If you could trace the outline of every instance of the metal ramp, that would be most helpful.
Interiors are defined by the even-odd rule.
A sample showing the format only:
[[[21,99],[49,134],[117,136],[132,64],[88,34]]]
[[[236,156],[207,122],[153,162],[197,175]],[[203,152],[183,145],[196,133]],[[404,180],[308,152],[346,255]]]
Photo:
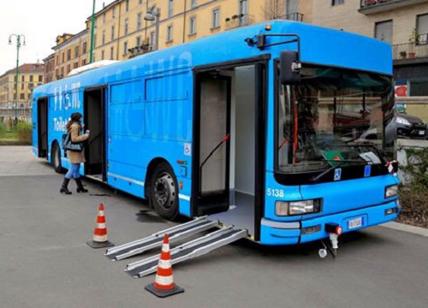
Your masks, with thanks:
[[[170,242],[187,238],[197,233],[209,230],[219,226],[218,221],[214,221],[208,220],[207,216],[195,218],[195,219],[186,223],[175,226],[158,232],[144,238],[127,243],[107,249],[105,255],[115,261],[125,259],[145,252],[157,247],[161,247],[164,234],[167,233],[169,236]]]
[[[232,226],[227,227],[222,227],[221,229],[214,231],[194,240],[190,241],[171,249],[171,264],[173,265],[208,253],[220,247],[227,245],[240,239],[248,237],[248,230],[236,229]],[[125,270],[127,273],[136,278],[140,278],[156,272],[160,254],[150,257],[128,264]],[[166,230],[161,232],[163,235]]]

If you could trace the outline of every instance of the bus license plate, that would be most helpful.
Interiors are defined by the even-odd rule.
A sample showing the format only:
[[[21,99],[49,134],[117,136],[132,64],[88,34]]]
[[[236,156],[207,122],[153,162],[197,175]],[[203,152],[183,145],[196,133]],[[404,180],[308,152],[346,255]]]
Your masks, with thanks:
[[[362,217],[359,217],[352,219],[348,221],[348,229],[353,229],[358,228],[362,226]]]

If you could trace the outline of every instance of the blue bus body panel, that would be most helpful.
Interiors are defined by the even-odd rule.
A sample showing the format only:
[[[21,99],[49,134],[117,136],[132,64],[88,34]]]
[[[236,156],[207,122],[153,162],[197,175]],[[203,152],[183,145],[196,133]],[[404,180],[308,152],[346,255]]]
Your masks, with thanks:
[[[354,211],[362,207],[382,204],[381,195],[386,185],[396,182],[394,177],[365,178],[358,181],[358,185],[349,181],[307,186],[287,187],[277,184],[273,177],[274,121],[274,62],[283,50],[296,50],[296,43],[268,47],[262,50],[246,44],[245,39],[261,34],[295,33],[301,38],[301,62],[333,66],[372,72],[388,75],[392,75],[392,59],[390,46],[382,42],[359,35],[296,22],[282,21],[271,21],[199,39],[193,42],[147,54],[125,61],[92,70],[38,87],[33,92],[33,153],[37,156],[37,99],[45,97],[49,98],[48,123],[48,155],[54,141],[60,143],[65,124],[72,112],[83,112],[84,89],[100,86],[106,87],[107,163],[107,184],[140,197],[144,197],[147,168],[150,162],[158,158],[166,160],[174,170],[181,188],[179,194],[179,210],[182,215],[191,216],[192,141],[193,101],[193,68],[201,66],[266,56],[268,67],[267,94],[266,171],[266,189],[273,189],[274,195],[266,196],[264,215],[266,219],[283,223],[303,219],[302,225],[314,219],[323,219],[332,215],[342,215],[337,212]],[[322,196],[325,200],[322,216],[296,217],[275,217],[274,210],[275,195],[277,191],[284,193],[288,201]],[[288,244],[298,242],[300,231],[296,230],[282,238],[283,229],[272,230],[262,225],[261,244]],[[268,37],[268,43],[283,41],[288,38]],[[67,168],[69,163],[62,150],[62,164]],[[270,32],[264,28],[268,23],[271,27]],[[367,212],[369,223],[372,212]],[[382,221],[374,217],[373,221]],[[353,200],[350,195],[357,196]]]

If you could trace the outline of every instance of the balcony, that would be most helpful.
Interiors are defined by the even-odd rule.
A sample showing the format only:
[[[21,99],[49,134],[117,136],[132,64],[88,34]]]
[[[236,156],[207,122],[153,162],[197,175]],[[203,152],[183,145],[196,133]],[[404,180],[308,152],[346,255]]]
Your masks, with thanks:
[[[303,20],[304,14],[297,12],[293,12],[295,13],[290,13],[283,16],[281,18],[288,20],[297,21],[302,22]]]
[[[394,64],[403,64],[419,62],[428,62],[428,34],[420,34],[417,41],[408,43],[398,44],[393,45],[393,54]]]
[[[242,14],[238,15],[234,15],[225,19],[226,25],[226,29],[232,29],[236,28],[250,25],[254,23],[255,19],[253,15],[245,14]]]
[[[360,7],[359,12],[366,15],[374,14],[378,13],[392,10],[408,6],[422,3],[426,3],[426,0],[360,0]]]

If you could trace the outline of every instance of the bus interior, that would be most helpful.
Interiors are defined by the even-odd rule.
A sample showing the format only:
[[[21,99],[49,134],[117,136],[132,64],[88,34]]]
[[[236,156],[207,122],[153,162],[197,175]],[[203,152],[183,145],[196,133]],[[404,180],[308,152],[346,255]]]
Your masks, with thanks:
[[[98,180],[106,181],[106,176],[105,131],[105,88],[101,87],[102,88],[89,89],[85,91],[84,98],[84,118],[85,130],[90,130],[90,137],[85,148],[85,175]]]
[[[37,104],[37,120],[39,124],[38,127],[38,157],[43,158],[48,158],[48,97],[38,99]]]
[[[199,154],[198,187],[198,214],[211,214],[210,218],[219,220],[226,224],[232,224],[237,227],[247,229],[250,234],[254,234],[255,210],[256,202],[255,195],[257,171],[256,165],[257,141],[257,114],[258,104],[257,78],[262,78],[258,73],[257,64],[252,64],[203,72],[198,75],[197,81],[200,103],[200,109],[195,111],[199,116],[199,136],[198,141]]]

